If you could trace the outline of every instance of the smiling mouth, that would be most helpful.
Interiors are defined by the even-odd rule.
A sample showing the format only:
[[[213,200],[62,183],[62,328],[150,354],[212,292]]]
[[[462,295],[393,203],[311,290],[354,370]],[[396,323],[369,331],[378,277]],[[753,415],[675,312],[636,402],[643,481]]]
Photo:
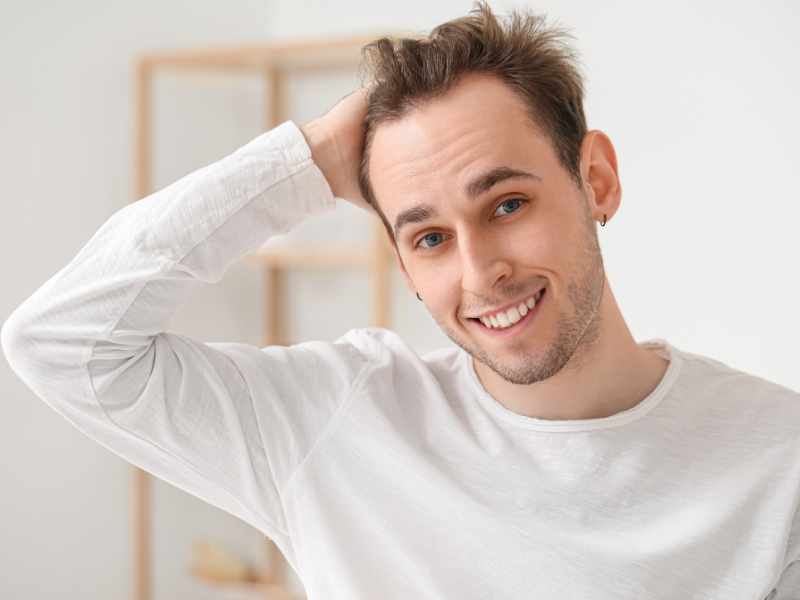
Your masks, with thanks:
[[[544,292],[544,288],[537,293],[517,305],[505,310],[494,313],[490,315],[471,319],[481,323],[488,328],[500,330],[510,328],[520,321],[529,311],[533,309],[540,300]]]

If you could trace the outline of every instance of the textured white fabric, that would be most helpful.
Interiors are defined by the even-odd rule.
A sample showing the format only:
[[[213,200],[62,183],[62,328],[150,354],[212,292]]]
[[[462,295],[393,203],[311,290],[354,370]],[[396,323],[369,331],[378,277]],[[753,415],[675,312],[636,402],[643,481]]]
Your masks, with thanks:
[[[335,208],[334,199],[297,127],[288,122],[220,161],[115,214],[72,262],[13,314],[2,330],[2,345],[12,367],[48,404],[94,439],[135,464],[241,518],[274,538],[302,579],[312,600],[470,599],[657,599],[781,600],[800,599],[800,397],[789,390],[654,341],[671,365],[653,395],[629,411],[605,419],[557,422],[532,419],[509,412],[484,391],[465,352],[449,349],[420,358],[392,332],[375,329],[354,330],[337,342],[260,349],[238,344],[205,344],[167,332],[172,311],[205,282],[218,280],[230,264],[309,216]]]

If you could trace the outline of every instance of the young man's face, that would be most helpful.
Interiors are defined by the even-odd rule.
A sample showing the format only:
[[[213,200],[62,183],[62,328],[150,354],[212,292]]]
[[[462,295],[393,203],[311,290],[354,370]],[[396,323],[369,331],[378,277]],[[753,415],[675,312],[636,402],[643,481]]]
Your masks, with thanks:
[[[413,112],[403,120],[380,125],[376,130],[371,153],[371,180],[378,203],[395,230],[397,249],[410,289],[419,294],[437,322],[452,340],[509,382],[525,385],[551,377],[566,364],[582,340],[591,339],[605,278],[594,223],[584,192],[559,162],[551,143],[534,127],[521,100],[497,78],[472,75],[451,94]]]

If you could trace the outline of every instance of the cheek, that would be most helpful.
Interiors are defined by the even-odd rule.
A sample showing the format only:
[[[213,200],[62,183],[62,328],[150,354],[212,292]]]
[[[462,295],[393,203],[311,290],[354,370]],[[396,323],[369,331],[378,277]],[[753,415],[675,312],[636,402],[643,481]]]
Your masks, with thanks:
[[[542,213],[536,215],[532,221],[509,237],[511,247],[508,250],[526,266],[541,268],[558,274],[573,263],[573,256],[583,248],[584,243],[585,227],[581,227],[581,216],[565,210],[553,210],[546,214]]]
[[[437,319],[446,318],[446,313],[454,311],[461,299],[461,281],[458,262],[451,252],[446,255],[432,260],[422,260],[415,264],[406,264],[408,274],[428,308]]]
[[[526,269],[530,268],[550,270],[556,270],[564,254],[562,236],[545,222],[538,221],[520,227],[514,231],[498,237],[497,242],[500,256],[505,256],[512,265]]]

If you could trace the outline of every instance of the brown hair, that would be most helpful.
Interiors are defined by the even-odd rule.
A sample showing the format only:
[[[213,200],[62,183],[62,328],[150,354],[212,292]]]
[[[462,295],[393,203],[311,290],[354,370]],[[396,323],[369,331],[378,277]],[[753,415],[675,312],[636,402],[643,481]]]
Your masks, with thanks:
[[[514,11],[505,19],[498,19],[484,2],[478,2],[469,15],[438,26],[425,38],[382,38],[363,48],[365,84],[370,88],[368,109],[365,121],[365,148],[359,176],[359,183],[363,197],[379,214],[388,232],[393,236],[393,231],[376,200],[369,179],[369,156],[376,128],[380,123],[402,119],[410,112],[446,94],[467,74],[488,74],[499,78],[526,102],[532,120],[553,145],[561,163],[575,181],[580,182],[580,145],[587,132],[582,100],[584,91],[576,52],[569,45],[571,36],[562,29],[547,26],[544,17],[525,11]]]

